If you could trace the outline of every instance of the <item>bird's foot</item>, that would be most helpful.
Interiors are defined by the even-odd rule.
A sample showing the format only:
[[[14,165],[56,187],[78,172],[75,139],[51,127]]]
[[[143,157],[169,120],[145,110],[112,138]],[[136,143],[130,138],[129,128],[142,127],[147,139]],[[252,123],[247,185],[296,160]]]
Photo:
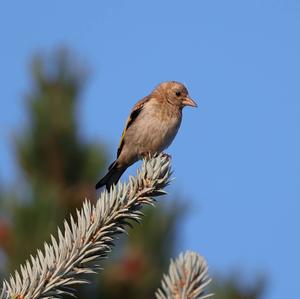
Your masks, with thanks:
[[[140,158],[141,159],[148,160],[152,157],[151,156],[150,152],[143,152],[139,154]]]
[[[143,159],[148,160],[152,158],[153,157],[155,157],[160,154],[157,153],[153,155],[151,152],[143,152],[145,153],[141,153],[140,156]],[[172,156],[164,152],[162,152],[161,155],[166,158],[169,159],[173,158],[172,157]]]
[[[162,152],[162,156],[168,159],[172,159],[172,156],[164,152]]]

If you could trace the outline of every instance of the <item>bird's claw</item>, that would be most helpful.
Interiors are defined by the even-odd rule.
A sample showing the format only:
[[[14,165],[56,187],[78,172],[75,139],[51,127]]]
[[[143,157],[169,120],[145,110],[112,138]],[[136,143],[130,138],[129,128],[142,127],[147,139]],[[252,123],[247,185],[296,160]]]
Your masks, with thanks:
[[[164,152],[162,152],[162,156],[168,159],[172,159],[172,156]]]

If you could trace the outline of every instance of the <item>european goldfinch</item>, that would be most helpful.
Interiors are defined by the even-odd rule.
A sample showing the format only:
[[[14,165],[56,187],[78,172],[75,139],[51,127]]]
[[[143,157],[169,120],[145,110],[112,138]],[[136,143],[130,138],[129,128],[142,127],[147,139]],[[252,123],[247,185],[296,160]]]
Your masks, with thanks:
[[[126,123],[117,152],[117,159],[108,167],[108,172],[96,185],[96,189],[105,185],[108,191],[112,185],[117,183],[119,179],[125,170],[134,163],[143,157],[161,152],[171,144],[180,126],[182,118],[182,109],[186,106],[198,107],[196,102],[189,97],[187,88],[181,83],[173,81],[160,83],[148,96],[147,96],[135,104]]]

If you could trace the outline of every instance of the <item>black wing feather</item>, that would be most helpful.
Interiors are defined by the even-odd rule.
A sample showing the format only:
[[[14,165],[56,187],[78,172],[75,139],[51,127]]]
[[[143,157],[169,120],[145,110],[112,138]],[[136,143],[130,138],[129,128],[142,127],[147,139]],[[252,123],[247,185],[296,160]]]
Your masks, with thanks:
[[[135,121],[142,110],[144,106],[144,105],[149,99],[149,97],[146,97],[144,98],[138,102],[137,102],[132,111],[128,119],[122,134],[122,136],[117,152],[117,158],[118,158],[121,152],[124,145],[124,139],[125,133],[127,130],[134,122]]]

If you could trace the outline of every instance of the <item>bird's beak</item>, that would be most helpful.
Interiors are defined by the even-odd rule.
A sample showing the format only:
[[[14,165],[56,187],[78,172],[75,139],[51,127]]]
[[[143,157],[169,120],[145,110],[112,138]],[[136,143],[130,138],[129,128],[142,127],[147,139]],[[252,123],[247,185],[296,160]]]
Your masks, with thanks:
[[[182,102],[183,106],[185,106],[198,107],[196,102],[187,96],[187,98],[186,96]]]

